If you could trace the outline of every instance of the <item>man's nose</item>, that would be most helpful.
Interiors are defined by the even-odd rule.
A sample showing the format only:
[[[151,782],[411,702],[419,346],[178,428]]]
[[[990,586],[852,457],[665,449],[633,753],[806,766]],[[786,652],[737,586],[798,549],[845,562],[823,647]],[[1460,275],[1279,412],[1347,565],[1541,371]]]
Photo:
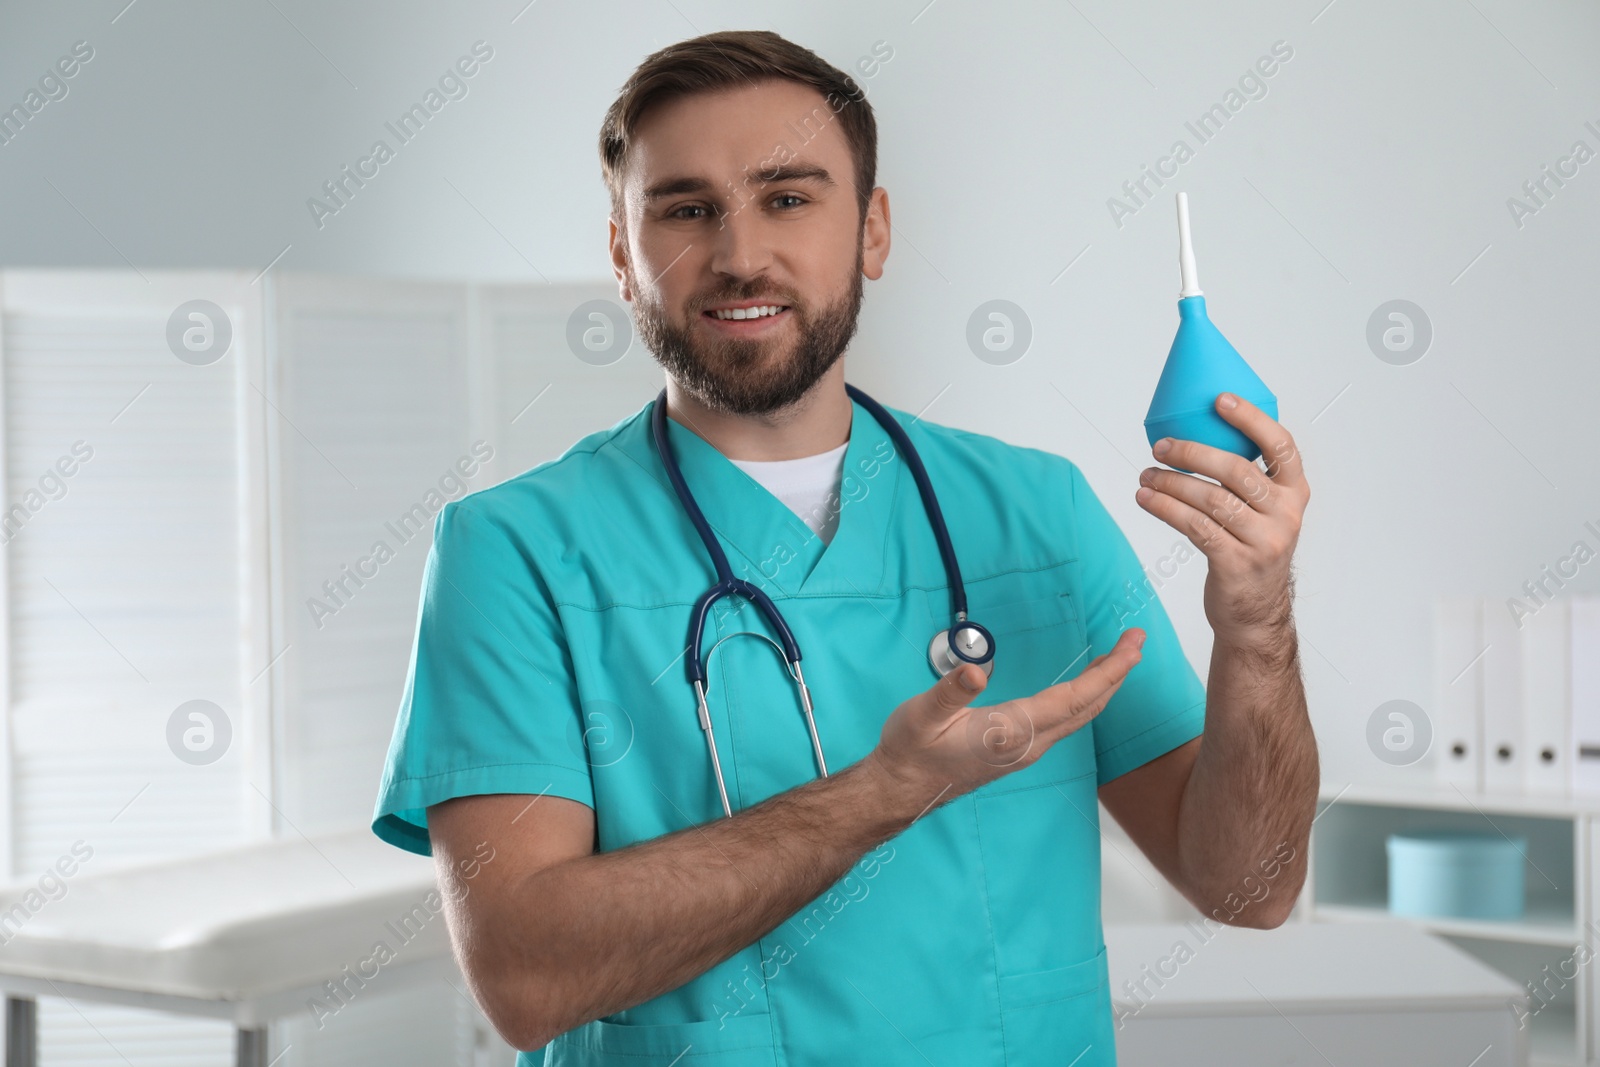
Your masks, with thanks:
[[[722,214],[718,227],[709,236],[713,244],[711,267],[715,272],[735,277],[749,277],[764,272],[771,264],[772,252],[770,234],[752,203],[738,204]]]

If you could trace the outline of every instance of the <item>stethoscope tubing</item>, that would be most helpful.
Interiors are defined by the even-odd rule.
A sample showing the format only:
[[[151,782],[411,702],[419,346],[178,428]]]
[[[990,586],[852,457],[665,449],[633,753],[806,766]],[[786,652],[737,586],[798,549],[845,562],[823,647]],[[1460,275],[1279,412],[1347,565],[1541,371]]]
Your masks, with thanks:
[[[869,411],[892,438],[914,477],[945,569],[952,600],[952,612],[960,620],[965,620],[967,607],[964,587],[958,562],[939,503],[924,465],[904,430],[885,408],[858,388],[847,383],[845,387],[848,395]]]
[[[813,702],[800,665],[802,650],[771,596],[752,583],[734,576],[725,552],[688,486],[669,442],[666,411],[667,390],[663,388],[654,403],[651,415],[652,437],[673,489],[713,562],[717,581],[696,600],[691,610],[685,661],[686,675],[696,694],[698,722],[706,738],[713,771],[725,815],[732,815],[707,701],[706,662],[701,653],[707,619],[714,604],[723,597],[741,595],[756,605],[779,637],[775,645],[787,661],[801,701],[802,711],[821,776],[829,775],[815,722]],[[957,559],[939,503],[925,468],[907,433],[887,410],[862,391],[846,383],[847,395],[863,406],[888,433],[911,470],[942,559],[951,593],[951,606],[958,625],[965,624],[981,631],[988,643],[988,652],[980,661],[966,655],[954,642],[955,626],[943,632],[950,655],[957,661],[988,663],[993,657],[992,636],[966,618],[966,596]]]

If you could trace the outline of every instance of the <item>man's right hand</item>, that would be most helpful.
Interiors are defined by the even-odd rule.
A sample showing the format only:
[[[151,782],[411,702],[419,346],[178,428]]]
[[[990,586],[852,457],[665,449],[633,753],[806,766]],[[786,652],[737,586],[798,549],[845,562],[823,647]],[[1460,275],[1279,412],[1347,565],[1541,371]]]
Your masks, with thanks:
[[[987,675],[978,667],[967,663],[941,678],[934,686],[902,703],[883,724],[879,743],[864,761],[876,764],[884,773],[929,799],[950,800],[1033,763],[1056,742],[1078,730],[1103,710],[1133,666],[1139,662],[1145,633],[1134,627],[1122,633],[1111,650],[1093,660],[1077,677],[1048,687],[1031,696],[977,708],[968,706],[987,686]]]

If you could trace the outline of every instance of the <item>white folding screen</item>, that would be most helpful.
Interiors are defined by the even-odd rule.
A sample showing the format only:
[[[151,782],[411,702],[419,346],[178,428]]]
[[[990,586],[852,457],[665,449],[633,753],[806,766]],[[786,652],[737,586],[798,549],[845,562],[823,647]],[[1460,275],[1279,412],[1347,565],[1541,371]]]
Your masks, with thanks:
[[[6,860],[11,877],[32,877],[77,845],[85,870],[194,853],[266,835],[271,824],[266,685],[261,675],[267,659],[261,296],[247,274],[23,271],[0,275],[0,364],[3,368],[4,517],[4,667],[7,719]],[[40,1006],[43,1038],[51,1063],[207,1065],[226,1055],[231,1038],[226,1026],[49,999]]]

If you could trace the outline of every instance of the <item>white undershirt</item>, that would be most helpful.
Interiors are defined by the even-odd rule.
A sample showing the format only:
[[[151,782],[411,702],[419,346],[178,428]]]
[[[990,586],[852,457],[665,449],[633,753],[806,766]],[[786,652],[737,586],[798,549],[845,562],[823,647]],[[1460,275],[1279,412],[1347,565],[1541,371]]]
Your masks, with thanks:
[[[753,478],[799,516],[827,545],[837,529],[840,509],[837,496],[842,478],[842,468],[848,441],[833,449],[816,455],[781,461],[729,461]]]

